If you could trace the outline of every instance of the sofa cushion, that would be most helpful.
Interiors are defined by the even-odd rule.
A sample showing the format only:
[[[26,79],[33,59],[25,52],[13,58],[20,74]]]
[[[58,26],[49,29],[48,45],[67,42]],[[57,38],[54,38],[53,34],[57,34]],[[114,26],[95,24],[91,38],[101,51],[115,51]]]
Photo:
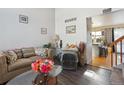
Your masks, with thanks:
[[[8,65],[8,71],[11,71],[19,69],[25,67],[30,66],[32,62],[32,60],[28,58],[21,58],[23,59],[18,59],[15,63]]]
[[[35,54],[40,56],[44,57],[48,56],[48,51],[49,49],[48,48],[36,47],[35,50]]]
[[[23,57],[22,50],[20,49],[17,49],[13,50],[16,54],[18,58],[19,59]]]
[[[30,47],[32,48],[22,48],[23,57],[25,58],[37,55],[35,53],[35,52],[34,48]]]
[[[17,55],[16,54],[14,51],[6,51],[2,53],[6,54],[5,55],[7,59],[7,63],[9,64],[13,64],[17,59]]]
[[[31,59],[33,62],[37,60],[38,59],[43,58],[40,56],[35,56],[28,58]]]
[[[35,54],[41,56],[43,56],[44,52],[44,49],[41,47],[35,47]]]

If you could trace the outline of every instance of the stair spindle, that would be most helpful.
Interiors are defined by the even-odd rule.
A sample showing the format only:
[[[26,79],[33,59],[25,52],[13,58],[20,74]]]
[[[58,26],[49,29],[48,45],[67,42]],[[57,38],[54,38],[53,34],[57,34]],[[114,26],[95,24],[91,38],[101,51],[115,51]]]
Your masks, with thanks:
[[[120,60],[121,58],[120,63],[122,63],[122,41],[120,41]]]
[[[111,68],[113,65],[113,52],[111,47]]]
[[[115,64],[117,67],[117,44],[115,44]]]

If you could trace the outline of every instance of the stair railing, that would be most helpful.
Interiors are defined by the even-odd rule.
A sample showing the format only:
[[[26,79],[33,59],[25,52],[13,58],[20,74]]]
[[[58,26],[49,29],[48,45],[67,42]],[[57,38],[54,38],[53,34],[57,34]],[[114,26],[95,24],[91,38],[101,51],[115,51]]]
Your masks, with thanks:
[[[113,55],[115,53],[114,57],[115,55],[114,59],[115,57],[115,65],[116,67],[118,63],[117,60],[117,44],[120,43],[120,64],[122,64],[123,57],[121,56],[123,56],[122,51],[122,42],[124,38],[124,36],[123,36],[119,38],[113,42],[109,45],[108,52],[110,53],[111,57],[111,66],[112,68],[114,66]],[[114,46],[114,50],[113,52],[113,48]]]

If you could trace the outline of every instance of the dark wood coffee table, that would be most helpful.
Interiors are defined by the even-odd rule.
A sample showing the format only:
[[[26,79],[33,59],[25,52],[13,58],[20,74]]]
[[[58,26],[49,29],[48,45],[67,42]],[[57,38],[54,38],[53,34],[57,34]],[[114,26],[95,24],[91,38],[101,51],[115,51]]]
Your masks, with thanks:
[[[49,85],[53,85],[57,84],[57,77],[62,71],[62,67],[58,65],[55,65],[53,70],[49,73],[49,76],[45,77],[42,75],[35,72],[31,70],[19,75],[8,82],[7,85],[43,85],[48,84]],[[44,83],[44,79],[46,78],[47,79],[47,83]]]

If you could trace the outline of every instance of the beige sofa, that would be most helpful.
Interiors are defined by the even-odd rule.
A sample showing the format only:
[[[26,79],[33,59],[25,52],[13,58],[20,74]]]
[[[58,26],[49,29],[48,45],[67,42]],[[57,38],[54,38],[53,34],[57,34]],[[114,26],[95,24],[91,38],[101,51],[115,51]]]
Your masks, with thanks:
[[[10,80],[14,77],[26,71],[31,69],[31,63],[35,61],[37,59],[41,58],[41,56],[37,56],[35,53],[35,49],[33,48],[24,48],[20,49],[18,49],[12,50],[17,54],[17,58],[18,57],[16,61],[10,64],[9,62],[8,64],[8,59],[6,53],[2,53],[2,55],[0,55],[0,84],[3,84]]]

